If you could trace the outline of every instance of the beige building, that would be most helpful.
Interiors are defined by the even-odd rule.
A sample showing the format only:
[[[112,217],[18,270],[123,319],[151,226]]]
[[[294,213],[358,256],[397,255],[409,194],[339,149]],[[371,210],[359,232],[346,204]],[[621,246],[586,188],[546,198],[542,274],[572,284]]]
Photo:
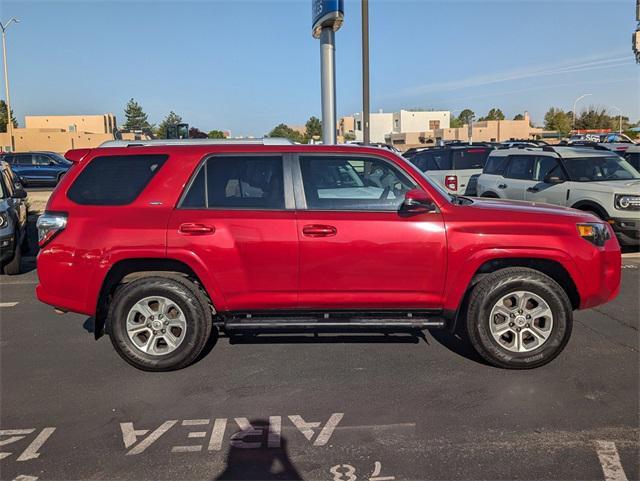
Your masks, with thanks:
[[[113,134],[116,129],[116,116],[110,113],[98,115],[80,115],[58,116],[33,116],[31,115],[25,116],[25,129],[56,129],[71,132],[81,132],[98,134],[105,133],[109,133]]]
[[[525,112],[524,120],[481,121],[473,123],[471,140],[478,142],[501,142],[513,139],[533,139],[545,136],[550,133],[541,128],[531,127],[529,114]],[[402,150],[423,145],[432,145],[439,141],[459,140],[465,142],[469,141],[469,126],[465,124],[462,128],[442,128],[410,133],[394,133],[386,136],[386,142]]]
[[[116,129],[116,117],[112,114],[104,114],[100,115],[56,116],[25,116],[25,128],[13,128],[13,139],[9,139],[9,133],[0,133],[0,150],[21,152],[30,151],[50,151],[63,153],[71,149],[96,147],[108,140],[113,140]]]

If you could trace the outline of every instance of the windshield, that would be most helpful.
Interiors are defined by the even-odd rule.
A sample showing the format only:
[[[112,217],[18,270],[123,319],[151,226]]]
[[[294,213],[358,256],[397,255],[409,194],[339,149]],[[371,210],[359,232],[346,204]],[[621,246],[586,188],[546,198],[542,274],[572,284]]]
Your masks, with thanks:
[[[620,157],[616,156],[609,156],[607,157],[564,158],[564,163],[569,175],[570,179],[574,181],[585,182],[599,181],[640,179],[640,174],[626,161]]]

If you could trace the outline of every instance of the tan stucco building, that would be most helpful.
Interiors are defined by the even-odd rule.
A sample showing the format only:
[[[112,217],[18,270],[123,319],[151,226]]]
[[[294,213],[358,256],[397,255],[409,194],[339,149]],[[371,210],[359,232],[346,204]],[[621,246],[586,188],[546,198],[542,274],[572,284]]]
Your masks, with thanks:
[[[114,139],[114,134],[117,128],[116,119],[112,113],[97,115],[43,116],[25,116],[25,128],[13,128],[13,139],[9,139],[9,133],[0,133],[0,150],[5,151],[13,150],[18,152],[31,151],[50,151],[63,153],[71,149],[96,147],[106,141]]]
[[[471,137],[473,141],[482,142],[501,142],[513,139],[534,139],[550,133],[542,129],[531,126],[529,114],[525,112],[524,119],[520,120],[482,121],[473,123],[472,133]],[[465,124],[462,128],[444,128],[408,133],[393,133],[386,136],[386,142],[402,150],[423,145],[431,145],[440,140],[446,141],[451,140],[469,141],[469,126]]]

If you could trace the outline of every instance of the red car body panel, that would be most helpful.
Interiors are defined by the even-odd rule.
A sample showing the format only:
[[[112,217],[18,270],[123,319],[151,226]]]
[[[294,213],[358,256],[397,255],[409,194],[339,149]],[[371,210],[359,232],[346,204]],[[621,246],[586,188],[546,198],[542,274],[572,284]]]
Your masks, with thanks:
[[[197,275],[218,311],[238,311],[296,309],[440,309],[455,313],[474,275],[485,262],[507,258],[544,259],[560,263],[572,279],[580,296],[580,308],[592,307],[610,300],[618,294],[621,265],[619,246],[614,236],[599,248],[578,237],[576,223],[597,221],[588,213],[553,206],[477,199],[470,207],[453,204],[405,160],[383,149],[358,148],[357,153],[386,158],[403,168],[433,199],[440,212],[404,217],[392,212],[352,212],[297,210],[266,211],[252,210],[176,209],[183,192],[200,161],[210,155],[234,153],[354,153],[353,146],[292,146],[212,145],[206,146],[174,146],[95,149],[87,154],[65,175],[48,202],[47,211],[68,213],[68,226],[39,252],[37,297],[45,303],[67,310],[94,316],[103,283],[114,264],[130,259],[170,259],[184,263]],[[84,167],[100,155],[131,155],[143,150],[145,154],[169,154],[168,159],[133,204],[122,206],[80,206],[69,200],[65,194]]]

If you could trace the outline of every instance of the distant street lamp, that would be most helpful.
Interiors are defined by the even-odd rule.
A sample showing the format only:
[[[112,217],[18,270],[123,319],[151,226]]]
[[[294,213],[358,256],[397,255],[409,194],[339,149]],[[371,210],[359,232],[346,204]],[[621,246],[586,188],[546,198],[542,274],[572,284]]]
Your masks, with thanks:
[[[15,18],[11,18],[5,25],[0,22],[0,27],[2,31],[3,62],[4,66],[5,96],[6,94],[7,122],[7,133],[8,131],[12,151],[14,150],[13,135],[13,126],[10,103],[9,86],[7,63],[6,38],[6,31],[11,23],[19,23],[19,20]]]
[[[615,106],[612,105],[610,106],[619,112],[619,132],[621,135],[623,131],[622,128],[622,110],[619,108]]]
[[[588,93],[580,96],[575,100],[573,110],[573,122],[572,129],[575,130],[576,118],[577,115],[576,114],[577,103],[582,99],[589,96],[592,96],[592,94]]]

